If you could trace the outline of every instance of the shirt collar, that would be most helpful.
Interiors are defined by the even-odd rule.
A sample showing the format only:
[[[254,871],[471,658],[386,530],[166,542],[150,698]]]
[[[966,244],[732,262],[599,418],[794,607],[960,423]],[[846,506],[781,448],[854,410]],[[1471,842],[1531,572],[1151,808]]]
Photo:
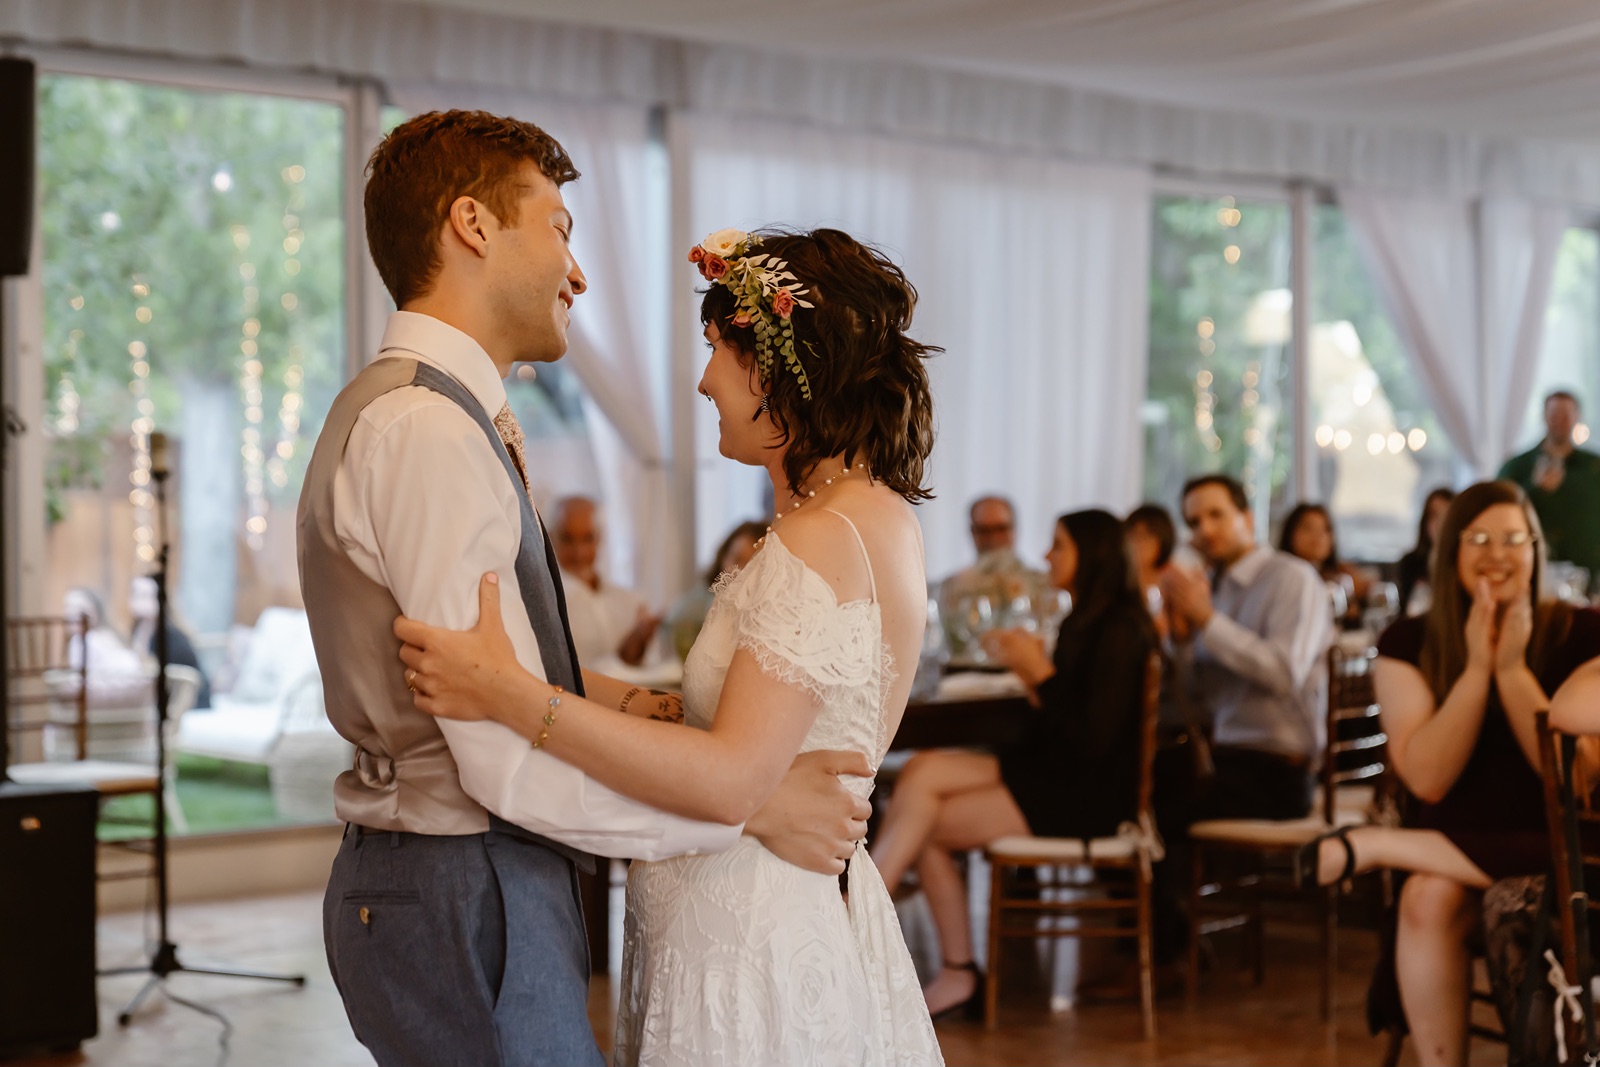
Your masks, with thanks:
[[[1242,588],[1247,588],[1257,579],[1272,557],[1272,550],[1264,546],[1257,544],[1227,568],[1222,577],[1222,581],[1230,581]]]
[[[396,311],[390,315],[379,347],[379,358],[391,352],[405,353],[416,357],[455,378],[477,399],[492,419],[508,403],[505,388],[497,367],[484,349],[469,335],[437,318],[417,312]]]

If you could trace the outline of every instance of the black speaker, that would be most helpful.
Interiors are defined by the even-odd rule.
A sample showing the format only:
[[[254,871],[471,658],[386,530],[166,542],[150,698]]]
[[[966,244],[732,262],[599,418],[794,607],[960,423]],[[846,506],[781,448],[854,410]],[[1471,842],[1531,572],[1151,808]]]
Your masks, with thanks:
[[[69,1051],[97,1033],[95,938],[95,826],[99,796],[92,790],[57,786],[28,786],[0,780],[0,1058]]]
[[[31,61],[13,58],[0,58],[0,276],[26,275],[29,267],[36,167],[35,136],[36,119],[35,66]]]

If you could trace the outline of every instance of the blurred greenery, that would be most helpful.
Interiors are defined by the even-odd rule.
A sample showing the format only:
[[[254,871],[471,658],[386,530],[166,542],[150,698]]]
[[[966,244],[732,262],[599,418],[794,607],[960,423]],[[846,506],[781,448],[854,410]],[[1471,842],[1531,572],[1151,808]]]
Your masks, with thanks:
[[[342,109],[322,103],[74,76],[46,76],[40,80],[40,168],[43,198],[46,401],[62,443],[50,465],[50,490],[107,484],[105,443],[126,435],[139,413],[130,389],[133,342],[144,343],[155,427],[175,427],[189,385],[226,386],[238,382],[247,360],[244,341],[252,341],[261,366],[262,447],[270,460],[277,439],[298,440],[304,433],[282,430],[277,419],[291,365],[303,368],[301,425],[315,428],[343,377]],[[265,487],[276,500],[294,500],[310,448],[295,448],[283,484]],[[64,378],[78,397],[75,428],[60,403]],[[252,287],[259,310],[248,313]]]
[[[1156,198],[1150,295],[1149,380],[1145,413],[1147,432],[1144,496],[1175,507],[1182,482],[1198,473],[1220,471],[1243,477],[1257,452],[1266,450],[1268,467],[1254,471],[1257,481],[1277,490],[1285,481],[1291,459],[1286,432],[1289,391],[1284,346],[1253,344],[1246,334],[1247,314],[1261,293],[1289,286],[1289,228],[1286,204],[1237,202],[1232,199]],[[1210,392],[1215,398],[1209,430],[1202,425],[1197,402],[1201,372],[1211,372]],[[1262,428],[1272,439],[1259,449],[1246,440],[1247,429]],[[1246,374],[1255,366],[1257,404],[1248,404]],[[1213,331],[1208,338],[1200,332],[1202,320],[1209,320]],[[1236,261],[1229,262],[1228,247],[1237,248]]]
[[[238,763],[185,754],[176,756],[177,793],[190,833],[208,833],[286,825],[292,822],[279,816],[270,791],[268,768],[262,765]],[[103,804],[98,836],[103,840],[123,840],[146,836],[153,818],[154,799],[147,794],[112,799]],[[175,832],[169,817],[169,830]]]

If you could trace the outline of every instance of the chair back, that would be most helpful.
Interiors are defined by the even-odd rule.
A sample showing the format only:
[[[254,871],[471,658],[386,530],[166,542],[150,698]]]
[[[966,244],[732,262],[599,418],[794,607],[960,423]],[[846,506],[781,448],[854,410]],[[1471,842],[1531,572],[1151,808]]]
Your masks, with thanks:
[[[1328,651],[1327,745],[1321,769],[1320,786],[1323,818],[1332,825],[1336,820],[1339,788],[1360,783],[1372,783],[1375,791],[1387,768],[1387,737],[1381,728],[1372,671],[1377,654],[1375,647],[1349,653],[1336,645]]]
[[[52,721],[48,711],[70,701],[74,711],[73,737],[78,758],[82,759],[88,743],[87,686],[88,616],[9,617],[6,623],[7,659],[7,721],[4,726],[11,735],[22,735],[43,730]],[[18,763],[37,756],[13,752],[13,759]],[[68,677],[74,682],[63,689],[58,679]],[[34,712],[35,708],[46,709],[43,714]]]
[[[1570,985],[1580,986],[1587,995],[1592,967],[1589,933],[1591,918],[1597,906],[1587,894],[1587,871],[1600,868],[1600,852],[1587,847],[1585,842],[1600,842],[1600,811],[1596,810],[1589,782],[1581,782],[1577,760],[1578,738],[1549,727],[1548,711],[1541,711],[1535,716],[1548,831],[1551,844],[1551,866],[1560,942],[1560,962]],[[1585,1021],[1592,1030],[1594,1006],[1586,994],[1579,998],[1585,1009]],[[1585,1043],[1578,1033],[1572,1032],[1568,1047],[1580,1047]]]
[[[1136,818],[1141,828],[1150,829],[1154,827],[1153,795],[1154,791],[1154,769],[1159,742],[1158,732],[1164,659],[1160,652],[1156,651],[1147,659],[1140,725],[1140,758],[1136,812]]]

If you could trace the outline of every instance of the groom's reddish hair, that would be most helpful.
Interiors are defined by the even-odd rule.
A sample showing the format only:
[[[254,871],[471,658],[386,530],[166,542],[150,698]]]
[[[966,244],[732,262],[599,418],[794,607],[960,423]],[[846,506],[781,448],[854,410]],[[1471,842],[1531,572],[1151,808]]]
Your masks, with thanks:
[[[377,270],[398,307],[427,293],[439,269],[438,236],[452,203],[461,196],[470,196],[486,205],[503,225],[516,226],[519,195],[518,177],[530,161],[557,187],[580,177],[560,143],[540,128],[524,121],[480,111],[451,111],[420,114],[394,128],[379,144],[368,161],[364,205],[368,245]]]

